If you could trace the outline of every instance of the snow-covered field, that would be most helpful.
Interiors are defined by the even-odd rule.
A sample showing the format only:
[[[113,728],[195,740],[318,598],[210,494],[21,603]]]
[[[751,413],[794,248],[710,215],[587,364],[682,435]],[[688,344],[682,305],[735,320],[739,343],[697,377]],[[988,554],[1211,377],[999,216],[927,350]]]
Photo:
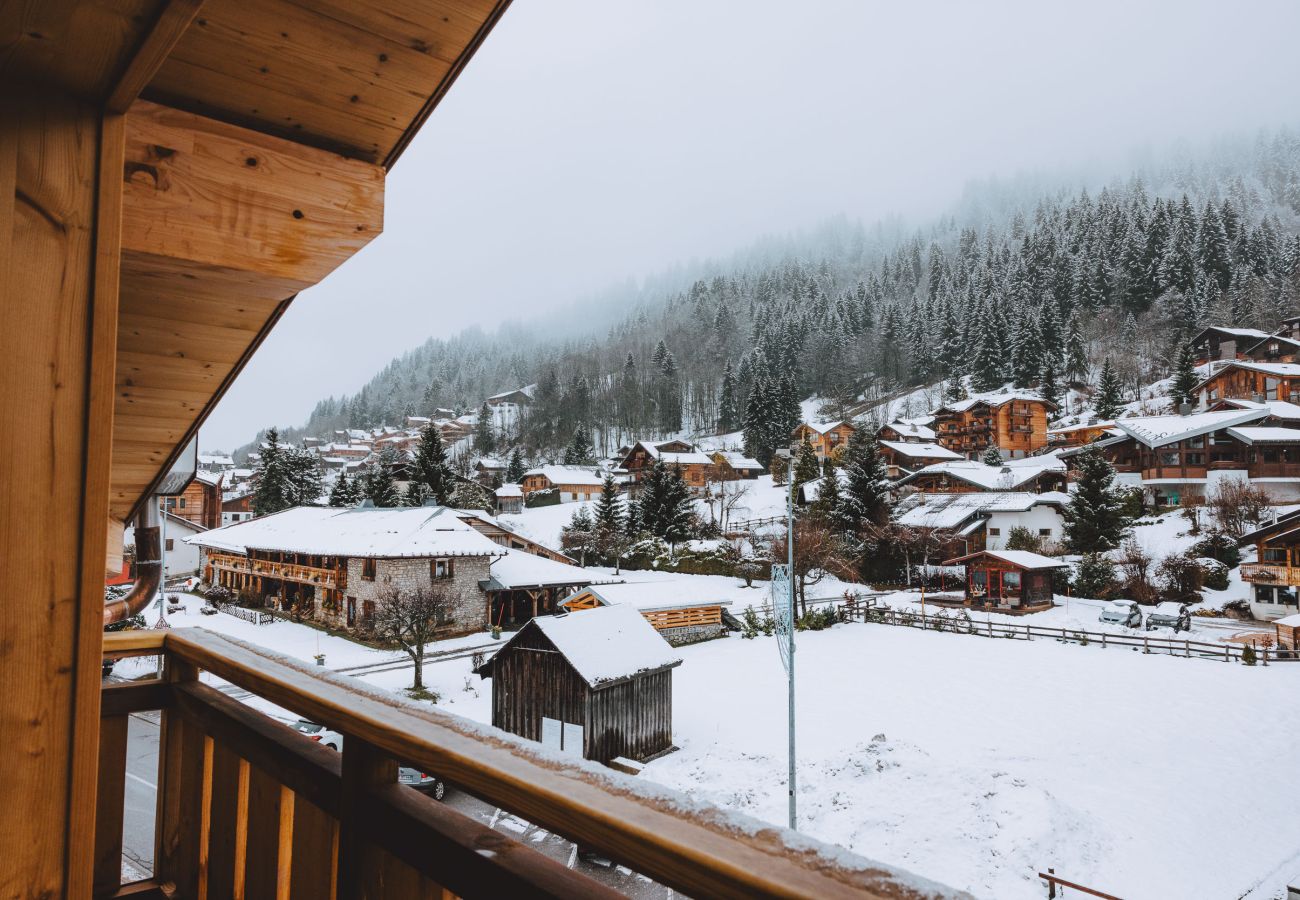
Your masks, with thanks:
[[[1300,667],[1251,668],[1049,642],[1016,642],[853,623],[798,636],[800,828],[809,834],[990,898],[1039,898],[1045,892],[1033,873],[1051,866],[1063,877],[1125,897],[1238,898],[1271,871],[1283,879],[1294,874],[1285,865],[1300,855],[1300,816],[1294,815],[1294,761],[1300,751]],[[685,648],[674,686],[675,738],[681,750],[649,765],[644,776],[773,822],[785,821],[786,689],[772,638],[751,641],[735,638]]]

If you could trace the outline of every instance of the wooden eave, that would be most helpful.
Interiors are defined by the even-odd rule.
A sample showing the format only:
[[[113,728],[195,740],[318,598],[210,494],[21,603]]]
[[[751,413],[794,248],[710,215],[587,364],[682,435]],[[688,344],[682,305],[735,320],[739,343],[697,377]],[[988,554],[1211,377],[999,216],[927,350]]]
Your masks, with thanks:
[[[66,92],[103,111],[103,140],[120,142],[120,210],[107,210],[117,229],[119,282],[110,531],[139,509],[300,290],[317,283],[382,231],[385,176],[509,5],[506,0],[44,0],[0,5],[0,78]]]

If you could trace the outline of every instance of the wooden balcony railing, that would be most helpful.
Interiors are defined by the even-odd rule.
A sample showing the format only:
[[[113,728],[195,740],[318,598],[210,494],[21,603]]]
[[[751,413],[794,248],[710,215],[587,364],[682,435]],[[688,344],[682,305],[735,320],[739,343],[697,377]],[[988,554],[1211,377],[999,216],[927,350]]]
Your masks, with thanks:
[[[95,845],[96,897],[164,895],[186,898],[521,897],[615,897],[610,888],[475,819],[397,783],[397,760],[438,775],[472,795],[587,847],[686,895],[698,897],[857,897],[906,898],[966,896],[800,837],[794,850],[776,827],[725,816],[719,811],[588,763],[567,762],[515,737],[442,713],[360,691],[341,676],[322,673],[197,628],[105,635],[105,656],[162,655],[162,679],[103,687]],[[153,880],[120,887],[128,716],[144,710],[161,710]],[[340,754],[198,680],[201,669],[346,737]]]
[[[1261,563],[1244,563],[1240,568],[1242,579],[1246,581],[1288,586],[1300,585],[1300,569],[1289,566],[1284,563],[1277,564]]]
[[[208,553],[208,559],[214,566],[234,571],[329,588],[341,587],[338,583],[338,574],[336,569],[260,559],[252,559],[234,554]]]

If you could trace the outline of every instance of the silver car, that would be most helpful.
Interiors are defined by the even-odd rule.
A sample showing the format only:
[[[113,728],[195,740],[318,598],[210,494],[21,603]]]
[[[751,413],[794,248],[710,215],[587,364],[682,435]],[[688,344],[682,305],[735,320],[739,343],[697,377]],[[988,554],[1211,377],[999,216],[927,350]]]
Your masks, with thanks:
[[[1125,627],[1138,628],[1142,626],[1142,614],[1136,602],[1129,600],[1114,600],[1107,604],[1100,614],[1099,621],[1104,623],[1121,625]]]

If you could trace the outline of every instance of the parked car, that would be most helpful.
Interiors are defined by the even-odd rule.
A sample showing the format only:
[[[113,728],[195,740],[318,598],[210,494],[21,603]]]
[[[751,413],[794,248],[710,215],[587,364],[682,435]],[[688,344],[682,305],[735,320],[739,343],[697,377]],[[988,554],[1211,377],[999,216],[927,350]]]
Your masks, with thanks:
[[[1130,600],[1113,600],[1108,603],[1099,616],[1099,622],[1121,625],[1125,627],[1137,628],[1142,626],[1142,614],[1137,603]]]
[[[430,775],[412,767],[403,766],[399,768],[398,782],[416,789],[438,801],[442,801],[446,793],[446,784],[435,775]]]
[[[301,718],[293,724],[294,728],[312,740],[317,742],[336,751],[341,751],[342,747],[343,737],[341,733]]]
[[[1171,628],[1176,631],[1190,631],[1190,613],[1187,605],[1172,601],[1160,602],[1146,617],[1146,631],[1164,627]]]

